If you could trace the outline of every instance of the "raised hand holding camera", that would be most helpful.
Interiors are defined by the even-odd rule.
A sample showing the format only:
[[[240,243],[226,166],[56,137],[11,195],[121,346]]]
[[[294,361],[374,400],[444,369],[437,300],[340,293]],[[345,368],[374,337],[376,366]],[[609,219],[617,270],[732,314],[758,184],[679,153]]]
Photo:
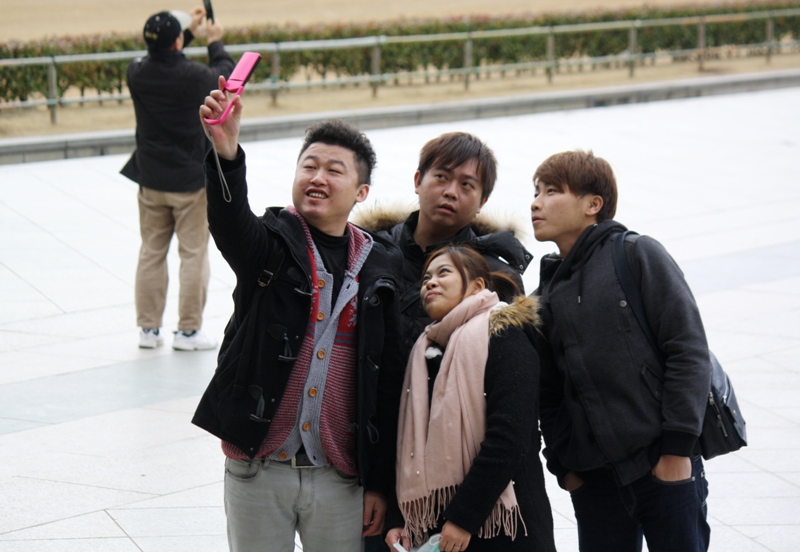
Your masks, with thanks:
[[[242,105],[239,97],[243,91],[246,83],[258,62],[261,58],[260,54],[253,52],[245,52],[227,80],[222,77],[219,78],[219,89],[211,92],[200,108],[200,115],[205,131],[219,155],[226,159],[232,159],[236,156]],[[231,122],[226,123],[232,111],[233,115]],[[213,127],[222,127],[217,130]],[[232,98],[228,94],[233,94]]]
[[[236,95],[230,98],[226,90],[227,80],[220,75],[219,80],[219,89],[211,91],[200,107],[199,112],[200,118],[206,134],[211,141],[218,155],[225,159],[231,160],[236,157],[242,107],[240,96]]]
[[[234,99],[243,93],[245,85],[261,58],[260,54],[253,52],[245,52],[240,59],[233,72],[224,84],[220,80],[221,90],[234,94]],[[235,102],[230,102],[220,116],[216,119],[205,117],[204,122],[211,125],[223,124]]]

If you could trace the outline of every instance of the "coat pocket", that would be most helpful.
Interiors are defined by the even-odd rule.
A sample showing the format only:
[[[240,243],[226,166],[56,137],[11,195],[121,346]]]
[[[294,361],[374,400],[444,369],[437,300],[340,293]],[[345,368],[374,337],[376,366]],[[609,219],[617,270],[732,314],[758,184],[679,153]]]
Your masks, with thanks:
[[[661,379],[646,363],[641,369],[640,374],[645,385],[655,399],[660,402],[662,400],[663,392],[663,383]]]

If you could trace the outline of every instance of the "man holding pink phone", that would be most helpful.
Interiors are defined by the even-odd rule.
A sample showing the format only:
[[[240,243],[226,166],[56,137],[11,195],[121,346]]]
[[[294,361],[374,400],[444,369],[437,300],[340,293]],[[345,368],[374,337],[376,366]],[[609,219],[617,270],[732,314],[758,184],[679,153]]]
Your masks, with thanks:
[[[219,76],[231,74],[234,64],[221,41],[223,30],[219,23],[207,20],[205,8],[195,7],[191,12],[165,11],[152,15],[146,22],[143,33],[149,55],[132,61],[127,70],[127,81],[136,114],[136,149],[120,173],[139,184],[138,199],[142,242],[137,269],[135,288],[137,324],[140,328],[139,348],[157,348],[165,341],[161,329],[168,285],[167,255],[173,234],[177,235],[181,266],[180,270],[179,319],[172,345],[175,350],[199,350],[216,348],[217,342],[201,331],[209,278],[208,243],[209,239],[203,169],[203,159],[209,145],[196,114],[197,105],[202,102],[209,89],[215,87]],[[182,50],[200,29],[204,19],[208,48],[209,66],[185,58]]]
[[[218,367],[191,421],[221,439],[225,458],[225,507],[229,547],[232,552],[292,551],[297,532],[305,552],[359,551],[362,547],[362,537],[380,535],[394,480],[396,437],[403,368],[397,324],[397,289],[402,260],[400,250],[390,240],[363,230],[347,221],[354,206],[368,198],[376,155],[367,137],[357,128],[341,120],[320,121],[307,129],[296,163],[291,206],[267,208],[260,217],[250,209],[247,186],[276,184],[247,182],[245,153],[238,141],[243,102],[238,94],[253,62],[244,61],[227,82],[223,77],[200,108],[200,117],[215,147],[206,160],[209,226],[216,245],[236,275],[233,312],[218,355]]]

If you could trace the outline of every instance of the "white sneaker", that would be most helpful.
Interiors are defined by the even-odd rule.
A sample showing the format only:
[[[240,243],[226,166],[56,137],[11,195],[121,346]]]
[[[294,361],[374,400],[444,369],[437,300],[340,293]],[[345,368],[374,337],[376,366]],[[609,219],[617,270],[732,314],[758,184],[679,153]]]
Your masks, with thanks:
[[[148,328],[141,328],[139,336],[139,348],[153,349],[163,345],[164,341],[163,336],[158,328],[154,329]]]
[[[187,333],[181,330],[174,332],[175,335],[172,347],[177,350],[189,351],[200,350],[207,350],[217,348],[217,341],[209,337],[199,330],[197,330]]]

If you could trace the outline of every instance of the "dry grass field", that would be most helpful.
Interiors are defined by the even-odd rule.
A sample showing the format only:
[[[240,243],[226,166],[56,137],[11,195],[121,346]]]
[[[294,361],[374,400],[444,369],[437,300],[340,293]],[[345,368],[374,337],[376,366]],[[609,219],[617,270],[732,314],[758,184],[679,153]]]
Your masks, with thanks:
[[[466,16],[480,14],[503,15],[507,14],[556,12],[602,8],[669,5],[684,3],[678,0],[606,0],[601,3],[593,0],[477,0],[212,0],[215,13],[223,26],[248,26],[256,24],[294,22],[300,24],[358,21],[371,21],[410,17]],[[31,0],[17,1],[3,0],[0,21],[0,40],[25,40],[45,37],[110,32],[140,32],[148,15],[166,9],[190,10],[194,5],[202,5],[202,0]],[[693,0],[693,4],[719,4],[720,0]]]

